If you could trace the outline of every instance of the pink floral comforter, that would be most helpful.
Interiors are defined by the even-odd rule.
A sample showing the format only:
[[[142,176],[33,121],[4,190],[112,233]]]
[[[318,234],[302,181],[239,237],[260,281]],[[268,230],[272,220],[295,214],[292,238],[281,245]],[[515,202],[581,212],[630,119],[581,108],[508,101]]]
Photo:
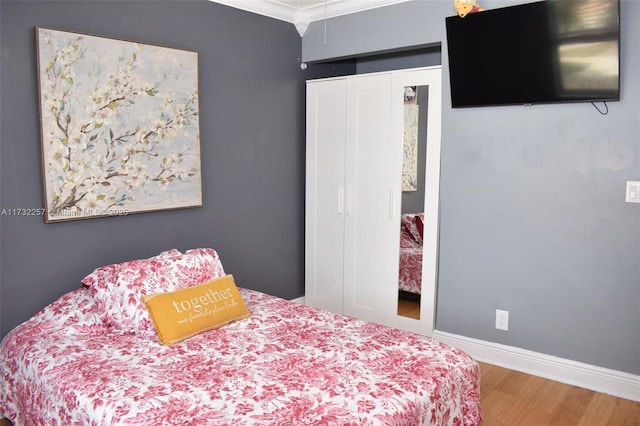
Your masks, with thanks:
[[[482,419],[479,401],[479,365],[465,353],[428,338],[399,330],[337,315],[241,288],[244,299],[252,313],[251,317],[202,334],[171,347],[161,346],[153,333],[132,334],[104,326],[89,291],[80,289],[64,296],[7,335],[0,348],[0,411],[17,425],[368,425],[478,425]]]
[[[423,245],[417,242],[403,226],[401,232],[400,247],[399,270],[399,290],[421,295]]]

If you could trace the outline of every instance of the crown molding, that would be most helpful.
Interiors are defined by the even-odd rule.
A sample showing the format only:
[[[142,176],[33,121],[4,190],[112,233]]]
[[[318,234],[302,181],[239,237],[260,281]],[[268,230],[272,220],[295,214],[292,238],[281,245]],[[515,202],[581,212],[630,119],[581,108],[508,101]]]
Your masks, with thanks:
[[[291,23],[295,23],[298,18],[300,13],[304,13],[309,22],[317,21],[338,16],[354,13],[376,8],[409,1],[409,0],[328,0],[323,4],[312,6],[296,8],[288,6],[272,0],[210,0],[210,1],[254,13],[285,21]]]

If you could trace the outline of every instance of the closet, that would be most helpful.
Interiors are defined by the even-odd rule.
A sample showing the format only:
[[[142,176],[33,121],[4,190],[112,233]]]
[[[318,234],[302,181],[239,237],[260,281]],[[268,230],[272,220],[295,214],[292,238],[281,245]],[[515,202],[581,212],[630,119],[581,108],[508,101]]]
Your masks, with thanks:
[[[437,205],[439,184],[441,84],[440,66],[307,81],[305,256],[305,303],[334,312],[430,335],[433,330],[437,266]],[[408,88],[424,94],[428,104],[421,105],[426,111],[421,138],[426,138],[426,150],[416,151],[422,160],[425,177],[424,206],[424,236],[423,251],[422,288],[419,320],[398,315],[398,290],[401,222],[403,195],[403,166],[406,162],[405,94]]]

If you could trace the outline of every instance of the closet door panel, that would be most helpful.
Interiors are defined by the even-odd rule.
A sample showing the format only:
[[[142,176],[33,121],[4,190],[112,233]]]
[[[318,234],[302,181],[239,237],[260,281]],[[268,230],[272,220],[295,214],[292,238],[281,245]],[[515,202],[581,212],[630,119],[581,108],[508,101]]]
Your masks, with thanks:
[[[306,205],[305,280],[305,299],[307,304],[342,314],[343,304],[344,242],[345,180],[345,102],[346,81],[341,79],[318,82],[308,82],[307,89]]]
[[[425,68],[307,81],[306,213],[305,271],[306,303],[323,309],[428,335],[433,332],[437,278],[438,222],[441,103],[441,67]],[[423,172],[425,178],[407,191],[424,191],[421,197],[412,196],[406,212],[421,211],[425,212],[421,286],[418,302],[419,315],[400,316],[399,310],[399,272],[401,217],[403,210],[402,178],[404,157],[414,161],[418,178]],[[418,152],[407,151],[404,140],[407,131],[406,110],[414,111],[418,104]],[[408,87],[420,95],[415,102],[406,98]],[[416,128],[415,113],[409,122],[410,132]]]
[[[433,67],[393,72],[392,87],[393,108],[392,113],[392,136],[397,139],[403,138],[406,130],[405,98],[407,86],[413,88],[419,96],[415,103],[420,111],[420,120],[418,137],[427,143],[418,149],[418,156],[423,165],[417,167],[418,175],[424,173],[423,177],[417,181],[416,190],[423,195],[423,207],[418,210],[424,212],[423,247],[421,267],[422,273],[420,282],[421,290],[418,307],[419,313],[417,319],[414,315],[402,316],[396,307],[387,319],[387,324],[399,328],[421,334],[431,335],[434,329],[436,300],[438,252],[440,157],[441,135],[441,110],[442,96],[441,67]],[[387,287],[387,298],[395,300],[401,298],[397,288]],[[411,204],[410,210],[405,213],[415,212],[415,205]]]
[[[392,260],[398,258],[398,234],[396,230],[398,219],[395,215],[394,197],[400,186],[400,167],[394,163],[396,142],[390,136],[391,95],[391,74],[360,76],[347,80],[346,175],[345,259],[344,314],[377,322],[384,322],[388,303],[385,297],[384,286],[397,282],[397,267]]]

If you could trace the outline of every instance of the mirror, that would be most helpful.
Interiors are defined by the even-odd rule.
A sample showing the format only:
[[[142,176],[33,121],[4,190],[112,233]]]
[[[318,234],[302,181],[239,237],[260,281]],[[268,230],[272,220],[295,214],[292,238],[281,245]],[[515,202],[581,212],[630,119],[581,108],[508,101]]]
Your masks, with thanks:
[[[423,86],[405,86],[403,97],[404,119],[402,173],[402,191],[400,229],[400,246],[398,280],[398,303],[397,314],[401,316],[420,320],[420,306],[422,294],[424,220],[425,192],[425,181],[427,134],[428,85]]]

